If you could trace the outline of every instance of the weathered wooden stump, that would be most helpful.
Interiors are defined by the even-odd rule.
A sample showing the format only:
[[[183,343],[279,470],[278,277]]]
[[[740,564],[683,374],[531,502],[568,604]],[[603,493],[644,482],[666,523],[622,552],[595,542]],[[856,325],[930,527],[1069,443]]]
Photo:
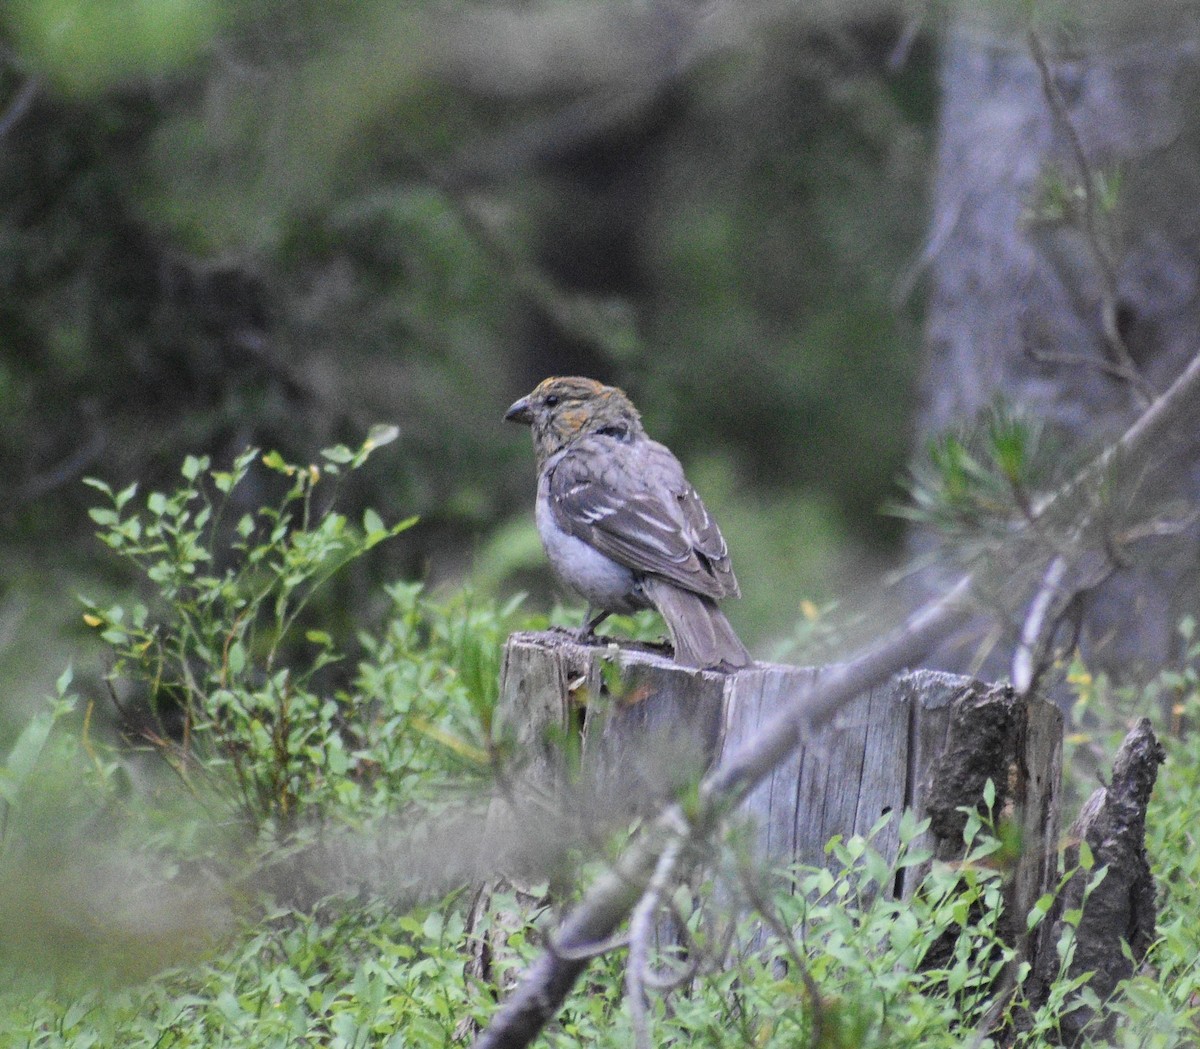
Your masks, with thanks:
[[[943,673],[920,671],[903,674],[851,702],[752,792],[742,808],[755,822],[762,853],[776,863],[832,864],[824,846],[834,836],[868,835],[889,812],[897,815],[873,838],[873,846],[890,860],[898,851],[899,814],[906,808],[932,819],[923,844],[940,860],[962,855],[963,807],[982,808],[986,782],[994,784],[996,814],[1015,825],[1023,846],[1009,880],[1010,912],[1023,916],[1056,878],[1062,723],[1057,708],[1039,699],[1018,700],[1009,689]],[[513,634],[506,647],[498,718],[532,762],[532,774],[546,784],[575,775],[592,802],[606,812],[639,810],[686,786],[753,735],[788,698],[820,678],[820,669],[761,664],[730,674],[687,669],[652,651],[625,645],[580,644],[567,634]],[[924,870],[901,869],[892,892],[910,894]]]

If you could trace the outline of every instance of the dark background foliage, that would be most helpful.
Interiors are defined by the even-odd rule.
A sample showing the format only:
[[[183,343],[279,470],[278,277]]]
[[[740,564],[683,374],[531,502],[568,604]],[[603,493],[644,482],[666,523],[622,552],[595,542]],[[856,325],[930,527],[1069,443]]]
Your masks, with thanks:
[[[919,323],[914,299],[934,98],[928,43],[887,6],[833,22],[760,3],[702,18],[691,7],[565,4],[526,8],[196,0],[137,6],[22,0],[0,15],[0,282],[0,464],[8,491],[0,515],[0,606],[12,680],[45,684],[60,663],[54,639],[82,631],[74,594],[121,583],[93,538],[81,476],[166,488],[189,451],[227,461],[250,443],[302,460],[335,441],[358,442],[373,422],[397,422],[403,435],[348,501],[422,521],[336,596],[342,609],[364,607],[380,578],[473,579],[484,590],[532,589],[536,608],[554,594],[531,530],[532,464],[525,434],[499,421],[505,405],[547,374],[581,372],[626,386],[655,435],[673,446],[722,520],[748,597],[732,615],[759,648],[790,635],[804,600],[825,601],[849,550],[885,559],[896,548],[897,526],[878,512],[906,455]]]

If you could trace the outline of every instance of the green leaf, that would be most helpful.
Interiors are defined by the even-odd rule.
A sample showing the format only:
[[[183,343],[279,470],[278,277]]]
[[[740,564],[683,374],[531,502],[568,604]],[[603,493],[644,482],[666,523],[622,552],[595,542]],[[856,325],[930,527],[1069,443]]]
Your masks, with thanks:
[[[159,560],[152,565],[146,570],[146,574],[149,579],[157,584],[161,585],[172,579],[174,575],[174,570],[172,564],[165,560]]]
[[[137,482],[133,482],[115,496],[114,501],[116,507],[119,511],[135,494],[138,486]]]
[[[190,482],[194,482],[201,472],[209,467],[211,461],[208,456],[200,457],[188,455],[185,459],[181,469],[181,473],[184,478]]]
[[[115,510],[102,507],[95,507],[88,510],[89,517],[96,523],[103,526],[109,526],[119,524],[119,517]]]
[[[363,445],[364,449],[373,449],[382,447],[395,441],[400,435],[400,428],[393,424],[375,424],[370,429]]]
[[[367,508],[364,512],[363,517],[363,528],[368,537],[370,537],[381,534],[385,532],[385,527],[382,520],[377,512],[371,508]]]
[[[234,459],[233,466],[233,471],[240,477],[248,470],[250,466],[258,456],[260,450],[256,447],[249,447]]]
[[[241,675],[245,668],[246,662],[246,654],[243,646],[240,641],[236,641],[229,646],[228,653],[228,667],[230,672],[236,676]]]
[[[10,780],[15,790],[23,785],[32,773],[45,746],[55,719],[51,711],[43,710],[33,716],[17,738],[8,756],[5,765]]]
[[[280,453],[275,449],[264,454],[262,458],[263,464],[269,468],[278,472],[288,475],[294,473],[295,468],[286,462]]]
[[[1041,922],[1050,909],[1053,904],[1054,898],[1053,894],[1049,893],[1045,893],[1037,900],[1031,909],[1027,917],[1027,931],[1032,929]]]

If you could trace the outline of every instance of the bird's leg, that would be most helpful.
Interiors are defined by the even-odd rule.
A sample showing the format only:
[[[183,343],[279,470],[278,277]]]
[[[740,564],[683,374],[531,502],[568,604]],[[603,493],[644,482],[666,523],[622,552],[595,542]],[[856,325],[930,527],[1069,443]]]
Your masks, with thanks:
[[[586,609],[583,623],[578,633],[578,641],[585,642],[594,635],[595,630],[611,613],[601,610],[594,613],[590,603]]]

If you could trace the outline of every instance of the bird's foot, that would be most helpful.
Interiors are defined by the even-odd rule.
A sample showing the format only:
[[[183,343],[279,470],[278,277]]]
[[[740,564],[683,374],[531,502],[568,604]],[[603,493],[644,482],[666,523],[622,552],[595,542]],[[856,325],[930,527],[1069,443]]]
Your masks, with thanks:
[[[592,643],[596,639],[595,630],[610,614],[605,611],[600,611],[593,614],[590,604],[586,611],[583,622],[576,635],[577,641],[582,644]]]

